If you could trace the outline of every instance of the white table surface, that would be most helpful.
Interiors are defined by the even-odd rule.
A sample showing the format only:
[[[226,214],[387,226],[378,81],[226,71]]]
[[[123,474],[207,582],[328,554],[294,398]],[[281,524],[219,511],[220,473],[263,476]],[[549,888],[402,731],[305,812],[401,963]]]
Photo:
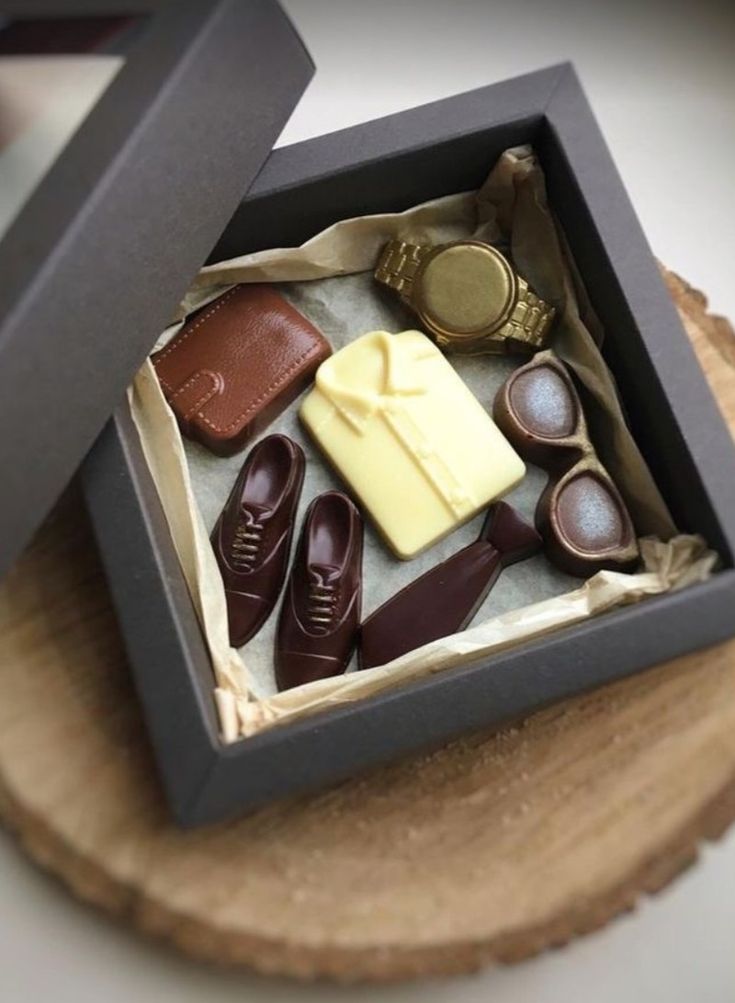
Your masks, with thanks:
[[[453,94],[564,59],[574,60],[655,252],[663,261],[710,294],[713,309],[735,318],[735,185],[732,180],[735,149],[735,5],[715,0],[653,2],[621,0],[614,4],[532,0],[391,0],[285,0],[317,63],[319,72],[284,133],[282,142],[294,141]],[[735,829],[716,846],[706,848],[699,863],[667,890],[600,932],[520,966],[449,981],[384,988],[304,987],[196,966],[74,902],[62,887],[32,867],[7,834],[0,834],[0,999],[1,1003],[173,1001],[340,1001],[345,999],[466,1003],[549,1003],[593,1000],[597,1003],[731,1003],[735,998]],[[36,142],[15,135],[0,161],[0,227],[9,216],[10,184],[20,162],[27,166],[26,178],[41,172],[44,160],[64,138],[58,122],[72,123],[90,102],[90,78],[101,87],[112,71],[109,64],[81,67],[76,59],[50,113],[36,129]],[[0,109],[9,92],[8,61],[0,61]]]

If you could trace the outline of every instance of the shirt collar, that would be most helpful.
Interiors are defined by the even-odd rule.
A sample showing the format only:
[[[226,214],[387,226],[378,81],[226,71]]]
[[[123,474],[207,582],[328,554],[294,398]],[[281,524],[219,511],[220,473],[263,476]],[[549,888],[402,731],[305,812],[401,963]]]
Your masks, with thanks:
[[[429,387],[415,363],[433,356],[433,351],[412,351],[403,344],[396,335],[380,331],[367,336],[367,347],[378,353],[380,360],[376,379],[361,372],[338,372],[337,366],[328,361],[317,371],[316,386],[343,417],[359,432],[363,432],[370,418],[387,403],[398,397],[419,395],[425,393]]]

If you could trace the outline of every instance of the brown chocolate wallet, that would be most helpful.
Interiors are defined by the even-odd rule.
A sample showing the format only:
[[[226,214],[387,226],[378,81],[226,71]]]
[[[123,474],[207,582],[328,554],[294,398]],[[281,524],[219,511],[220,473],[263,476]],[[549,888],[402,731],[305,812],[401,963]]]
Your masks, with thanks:
[[[198,441],[218,455],[230,455],[238,451],[277,417],[313,380],[317,368],[331,353],[330,345],[319,331],[270,286],[243,284],[233,288],[193,316],[166,346],[152,358],[164,394],[177,419],[183,434]]]

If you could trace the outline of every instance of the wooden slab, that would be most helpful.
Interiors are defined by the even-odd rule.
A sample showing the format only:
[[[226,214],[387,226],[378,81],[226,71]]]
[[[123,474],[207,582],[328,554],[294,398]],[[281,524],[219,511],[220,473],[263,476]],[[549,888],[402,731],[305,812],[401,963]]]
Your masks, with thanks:
[[[183,834],[168,824],[127,671],[119,635],[79,499],[72,491],[59,505],[0,592],[0,812],[32,858],[61,878],[76,895],[199,958],[301,977],[380,980],[468,970],[493,961],[514,961],[602,925],[644,893],[657,890],[695,857],[700,840],[717,836],[735,816],[735,642],[683,659],[536,715],[521,727],[457,742],[442,751],[395,765],[323,794],[280,804],[238,823]],[[669,274],[670,288],[732,429],[735,425],[735,338],[725,321],[707,316],[705,298]]]

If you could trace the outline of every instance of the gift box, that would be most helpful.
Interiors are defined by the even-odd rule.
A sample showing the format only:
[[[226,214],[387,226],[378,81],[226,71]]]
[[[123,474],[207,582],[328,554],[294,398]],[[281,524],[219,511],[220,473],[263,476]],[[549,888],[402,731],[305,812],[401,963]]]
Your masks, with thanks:
[[[732,445],[571,65],[556,66],[324,137],[267,152],[310,73],[308,59],[277,6],[190,3],[161,15],[141,44],[139,57],[148,74],[126,67],[0,247],[3,264],[13,265],[0,334],[0,409],[27,437],[4,442],[3,468],[13,472],[5,495],[2,540],[6,565],[55,497],[175,312],[199,266],[253,254],[299,246],[346,220],[399,215],[425,203],[478,190],[504,151],[531,147],[543,171],[548,200],[584,294],[605,332],[601,358],[615,380],[630,433],[680,533],[698,533],[719,556],[718,570],[691,584],[541,633],[522,633],[479,656],[469,655],[435,670],[390,673],[344,693],[280,701],[281,716],[265,722],[257,699],[242,707],[214,673],[210,628],[185,573],[179,547],[187,529],[173,522],[163,466],[152,464],[134,394],[118,407],[83,465],[86,495],[167,796],[177,820],[186,826],[228,817],[287,794],[327,785],[382,762],[527,715],[538,708],[732,634],[735,457]],[[30,469],[26,458],[43,450],[54,461]],[[83,163],[92,184],[69,185]],[[156,390],[138,377],[137,397]],[[237,713],[236,734],[228,734],[227,715]],[[214,266],[210,281],[228,281]]]

